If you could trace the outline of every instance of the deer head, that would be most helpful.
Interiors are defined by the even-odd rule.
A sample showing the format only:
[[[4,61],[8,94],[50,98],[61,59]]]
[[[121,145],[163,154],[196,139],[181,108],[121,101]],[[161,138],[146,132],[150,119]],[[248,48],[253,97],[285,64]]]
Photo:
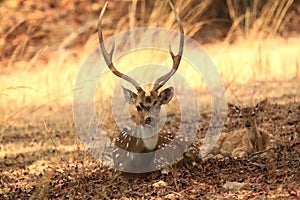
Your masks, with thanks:
[[[182,25],[172,2],[169,0],[170,6],[174,14],[180,30],[180,44],[179,48],[178,55],[174,55],[169,45],[169,50],[173,63],[172,69],[167,73],[156,79],[151,90],[149,95],[147,95],[140,85],[134,79],[119,71],[115,66],[112,61],[112,57],[114,49],[114,43],[112,49],[108,52],[104,45],[102,33],[102,26],[101,24],[103,16],[107,6],[107,1],[101,11],[98,22],[98,35],[99,41],[103,56],[108,67],[115,75],[119,77],[132,84],[136,88],[137,92],[132,91],[126,88],[122,87],[125,100],[129,104],[131,117],[134,121],[138,127],[135,132],[134,136],[139,137],[143,140],[141,141],[137,140],[136,144],[129,143],[130,141],[124,139],[118,139],[126,142],[125,149],[130,151],[137,152],[152,151],[157,147],[158,143],[158,135],[154,133],[155,129],[159,121],[159,114],[161,110],[161,106],[169,103],[173,96],[174,92],[173,87],[167,88],[161,91],[159,91],[170,78],[174,75],[178,68],[180,63],[183,51],[184,43],[184,33]]]
[[[239,107],[233,104],[229,103],[228,102],[228,106],[230,114],[236,115],[240,117],[246,129],[250,129],[254,127],[256,127],[256,117],[259,112],[264,111],[268,103],[268,101],[269,100],[265,99],[264,100],[258,103],[257,104],[255,107],[248,107],[240,109]]]
[[[136,124],[138,125],[151,127],[156,126],[161,108],[162,104],[168,104],[172,98],[173,96],[174,91],[173,87],[170,87],[165,89],[160,92],[150,92],[150,95],[146,95],[142,94],[139,95],[126,88],[122,87],[123,89],[123,93],[126,101],[130,106],[131,113],[131,117]]]

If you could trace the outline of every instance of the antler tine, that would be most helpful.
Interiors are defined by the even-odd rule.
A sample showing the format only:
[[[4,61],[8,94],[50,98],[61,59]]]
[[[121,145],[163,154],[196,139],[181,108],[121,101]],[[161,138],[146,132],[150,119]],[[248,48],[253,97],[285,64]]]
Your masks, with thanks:
[[[112,47],[112,49],[108,53],[104,45],[103,37],[102,32],[102,19],[106,9],[108,2],[109,1],[106,1],[103,8],[102,9],[98,19],[98,36],[101,49],[106,63],[109,69],[117,76],[129,82],[136,88],[138,92],[144,92],[140,85],[132,78],[121,72],[117,70],[112,61],[112,56],[114,51],[115,45],[114,41]]]
[[[169,51],[173,61],[173,66],[171,70],[166,74],[158,78],[155,82],[152,91],[156,91],[162,87],[175,73],[177,70],[179,66],[183,52],[184,44],[184,31],[183,29],[181,20],[180,20],[175,8],[171,1],[172,0],[168,0],[170,6],[174,14],[178,25],[180,30],[180,42],[178,54],[177,53],[176,57],[171,49],[171,45],[169,43]]]

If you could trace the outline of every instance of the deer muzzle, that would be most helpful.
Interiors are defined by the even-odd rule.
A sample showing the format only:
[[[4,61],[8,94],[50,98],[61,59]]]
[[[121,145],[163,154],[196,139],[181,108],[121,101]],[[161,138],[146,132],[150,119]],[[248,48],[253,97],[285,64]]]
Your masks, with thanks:
[[[251,123],[252,122],[246,121],[245,123],[245,127],[248,128],[250,128],[252,126]]]
[[[145,121],[145,125],[148,126],[152,126],[150,127],[156,126],[156,123],[154,118],[152,117],[147,117]]]

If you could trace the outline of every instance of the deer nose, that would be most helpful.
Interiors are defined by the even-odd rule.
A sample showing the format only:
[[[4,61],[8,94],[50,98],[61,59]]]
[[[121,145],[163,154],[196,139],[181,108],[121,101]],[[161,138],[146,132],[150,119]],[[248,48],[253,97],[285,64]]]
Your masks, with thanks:
[[[247,128],[251,127],[251,123],[248,121],[245,122],[245,127],[247,127]]]
[[[155,121],[153,117],[147,117],[145,121],[145,124],[148,125],[152,125],[154,121]]]

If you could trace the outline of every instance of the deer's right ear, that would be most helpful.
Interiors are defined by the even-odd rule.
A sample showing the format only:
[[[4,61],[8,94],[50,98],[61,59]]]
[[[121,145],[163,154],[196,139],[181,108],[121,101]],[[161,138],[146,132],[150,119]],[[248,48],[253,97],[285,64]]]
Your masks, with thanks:
[[[229,103],[228,102],[229,113],[232,114],[240,114],[240,110],[236,105]]]
[[[261,111],[265,111],[266,108],[268,104],[268,99],[267,98],[257,104],[255,108],[256,113],[257,112]]]
[[[138,96],[136,95],[138,94],[136,94],[130,90],[126,88],[125,88],[122,86],[124,97],[127,103],[131,104],[135,104]]]

